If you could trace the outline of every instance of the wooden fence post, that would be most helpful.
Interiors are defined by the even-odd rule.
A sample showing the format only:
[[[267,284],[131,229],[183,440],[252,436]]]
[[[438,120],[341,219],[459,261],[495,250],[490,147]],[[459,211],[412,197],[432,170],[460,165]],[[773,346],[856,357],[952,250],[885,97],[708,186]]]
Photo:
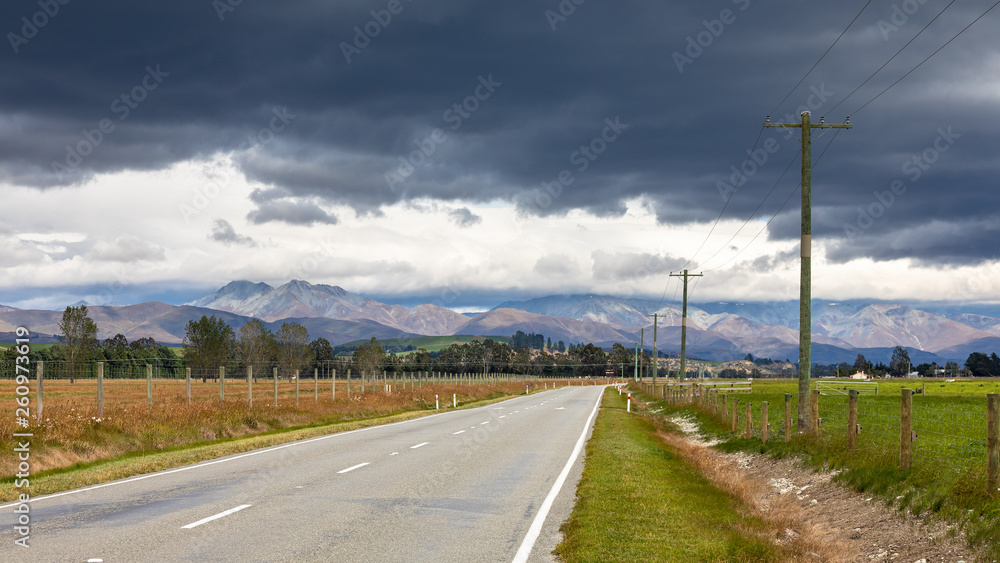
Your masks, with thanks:
[[[37,384],[37,392],[36,422],[40,423],[43,415],[43,399],[44,395],[43,391],[44,371],[44,361],[39,361],[36,368]]]
[[[189,404],[191,403],[191,368],[187,366],[186,371],[186,393]]]
[[[248,396],[248,405],[251,409],[253,405],[253,391],[252,393],[253,385],[253,370],[252,365],[247,365],[247,374]]]
[[[732,422],[732,431],[734,432],[738,430],[738,399],[734,394],[733,399]]]
[[[98,417],[103,419],[103,390],[104,368],[104,362],[98,362]]]
[[[728,404],[729,394],[722,394],[723,416],[723,420],[728,419]]]
[[[818,436],[820,423],[819,410],[819,391],[815,389],[811,391],[811,429],[813,434]]]
[[[220,397],[220,402],[224,402],[225,390],[225,366],[219,366],[219,381],[220,385],[219,389]],[[248,383],[250,380],[250,375],[248,370]]]
[[[856,446],[857,440],[857,426],[858,404],[858,391],[853,389],[849,391],[848,408],[849,406],[848,418],[848,448],[852,449]]]
[[[752,435],[752,404],[749,400],[746,404],[745,429],[745,437],[749,439]]]
[[[278,405],[278,367],[273,367],[273,377],[274,399],[274,406],[277,407]]]
[[[988,489],[991,495],[995,492],[998,486],[998,473],[1000,473],[1000,395],[995,393],[987,394],[987,446],[988,468],[987,478],[988,484]]]
[[[350,399],[351,389],[351,369],[347,369],[346,377],[347,389],[347,398]]]
[[[906,470],[910,469],[912,450],[912,398],[913,390],[903,388],[901,396],[900,443],[900,465],[901,469]]]
[[[785,439],[786,442],[790,441],[791,437],[791,394],[786,392],[785,397],[784,429]]]
[[[332,374],[331,379],[332,383],[331,388],[332,386],[332,399],[335,400],[336,398],[336,369],[334,369],[333,371],[332,369]]]
[[[148,407],[152,409],[152,374],[153,372],[151,364],[146,364],[147,378],[147,399]]]
[[[295,395],[296,405],[300,404],[299,403],[299,374],[300,374],[299,370],[294,371],[295,383]]]
[[[314,403],[318,403],[318,368],[314,368]]]
[[[766,445],[769,431],[768,416],[768,402],[765,400],[762,404],[762,424],[761,428],[762,436],[762,443]]]

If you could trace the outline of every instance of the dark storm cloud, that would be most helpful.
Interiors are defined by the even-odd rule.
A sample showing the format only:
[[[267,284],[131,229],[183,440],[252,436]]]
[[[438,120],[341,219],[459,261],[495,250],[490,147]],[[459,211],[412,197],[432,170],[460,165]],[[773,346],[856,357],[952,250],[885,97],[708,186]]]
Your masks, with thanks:
[[[810,3],[743,0],[660,4],[638,1],[569,3],[543,2],[353,0],[349,2],[242,3],[228,11],[210,2],[148,3],[123,2],[67,3],[32,32],[28,23],[40,9],[37,1],[4,2],[0,14],[7,40],[0,77],[0,181],[42,187],[81,183],[99,172],[160,168],[182,160],[231,151],[245,175],[278,191],[255,200],[252,222],[335,223],[319,204],[344,204],[363,214],[378,214],[381,206],[423,198],[448,203],[508,201],[528,215],[562,214],[574,208],[610,216],[622,214],[627,198],[645,196],[663,223],[709,222],[718,215],[744,161],[751,159],[726,211],[726,218],[749,217],[790,163],[790,171],[760,209],[759,218],[773,215],[797,182],[796,139],[780,129],[764,130],[756,151],[750,151],[765,116],[843,29],[865,2]],[[1000,13],[991,14],[880,99],[852,117],[854,130],[815,135],[814,160],[835,134],[837,140],[816,167],[814,179],[814,236],[828,243],[833,259],[913,257],[920,260],[967,263],[991,257],[988,238],[973,235],[999,226],[995,122],[1000,106],[995,91],[997,43],[990,37]],[[878,76],[843,104],[833,107],[942,9],[943,4],[875,1],[821,65],[774,113],[772,121],[797,120],[800,108],[839,123],[991,5],[985,1],[952,7]],[[775,240],[798,239],[796,195],[766,235]],[[951,224],[944,240],[916,237],[915,224]],[[711,239],[705,250],[712,253],[725,239]],[[905,182],[905,189],[893,194],[893,181]]]
[[[473,213],[473,212],[466,207],[455,209],[449,212],[449,218],[457,225],[462,228],[469,228],[482,222],[482,217]]]
[[[336,224],[338,221],[336,217],[329,214],[313,201],[305,200],[292,195],[288,190],[278,188],[266,190],[258,189],[251,193],[250,198],[259,207],[249,213],[247,217],[252,223],[259,224],[275,221],[285,222],[290,224],[309,225],[316,223],[325,224]]]
[[[238,234],[230,223],[223,219],[215,219],[213,225],[212,231],[208,238],[229,245],[235,244],[253,247],[257,246],[256,242],[252,237]]]

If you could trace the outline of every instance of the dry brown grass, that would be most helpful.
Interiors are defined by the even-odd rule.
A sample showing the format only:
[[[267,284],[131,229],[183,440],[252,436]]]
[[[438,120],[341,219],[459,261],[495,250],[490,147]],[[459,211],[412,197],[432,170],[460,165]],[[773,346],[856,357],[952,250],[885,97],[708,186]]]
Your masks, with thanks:
[[[833,540],[821,530],[816,529],[793,495],[778,495],[765,480],[746,475],[733,461],[722,456],[705,446],[692,441],[680,433],[660,431],[658,435],[666,443],[673,447],[684,460],[695,468],[715,486],[741,501],[751,515],[769,523],[776,532],[770,539],[783,545],[791,561],[812,561],[837,562],[850,561],[849,555],[854,550],[849,545]],[[761,533],[747,529],[746,533]]]
[[[348,397],[345,382],[338,382],[336,401],[331,399],[330,380],[320,383],[319,400],[315,400],[311,380],[301,381],[299,401],[296,406],[294,383],[279,383],[278,403],[274,405],[274,387],[271,381],[255,383],[253,408],[248,405],[246,382],[226,382],[226,401],[219,401],[218,383],[192,381],[192,402],[187,401],[184,381],[155,380],[153,407],[147,407],[146,381],[105,381],[103,416],[98,416],[96,384],[92,381],[54,381],[46,381],[43,420],[36,422],[33,415],[27,428],[18,427],[14,416],[0,417],[0,448],[12,452],[14,432],[31,432],[31,473],[118,457],[139,452],[152,452],[201,444],[216,440],[256,435],[278,430],[383,417],[397,413],[434,409],[435,394],[439,395],[442,409],[451,408],[453,392],[459,404],[525,393],[525,382],[510,382],[475,385],[426,385],[387,393],[379,383],[373,393],[370,386],[362,394],[355,382]],[[3,456],[0,460],[0,475],[9,476],[16,472],[15,456]],[[0,397],[13,406],[14,395],[6,393]],[[541,389],[543,384],[529,384],[535,390]],[[13,383],[8,381],[4,389],[13,390]]]

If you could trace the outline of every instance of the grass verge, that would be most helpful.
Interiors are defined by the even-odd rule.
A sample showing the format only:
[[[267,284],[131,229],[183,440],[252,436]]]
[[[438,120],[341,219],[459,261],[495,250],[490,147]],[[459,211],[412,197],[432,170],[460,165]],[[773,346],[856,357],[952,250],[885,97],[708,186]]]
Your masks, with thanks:
[[[795,558],[789,547],[771,540],[777,533],[773,525],[749,514],[740,500],[716,488],[660,438],[661,427],[650,418],[626,412],[624,397],[610,387],[605,394],[592,436],[587,445],[585,469],[577,490],[577,501],[571,516],[563,526],[564,539],[554,552],[567,562],[648,561],[789,561]]]

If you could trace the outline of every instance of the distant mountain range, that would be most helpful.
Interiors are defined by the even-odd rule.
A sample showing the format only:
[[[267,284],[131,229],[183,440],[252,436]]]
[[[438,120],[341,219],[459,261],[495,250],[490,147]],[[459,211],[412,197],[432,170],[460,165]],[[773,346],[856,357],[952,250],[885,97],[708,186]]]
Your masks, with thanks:
[[[609,348],[616,341],[632,347],[643,329],[646,349],[653,347],[652,314],[658,315],[657,345],[662,351],[678,353],[681,317],[680,304],[597,295],[556,295],[523,301],[508,301],[485,313],[465,315],[432,304],[408,308],[353,294],[340,287],[294,280],[278,287],[247,281],[234,281],[207,296],[181,306],[155,302],[126,306],[89,306],[103,339],[120,333],[131,339],[147,336],[171,345],[182,342],[186,323],[203,315],[216,315],[237,329],[252,318],[260,318],[274,331],[285,321],[299,322],[309,330],[311,337],[324,337],[336,345],[360,340],[454,335],[509,336],[518,331],[540,333],[558,342],[595,344]],[[852,362],[859,352],[872,361],[888,361],[894,346],[907,348],[914,363],[964,361],[972,351],[1000,352],[1000,307],[956,308],[941,304],[926,306],[853,301],[849,302],[813,301],[813,361],[817,363]],[[796,360],[798,355],[798,301],[759,303],[712,302],[689,305],[687,354],[692,357],[716,360],[740,359],[746,355]],[[36,334],[57,334],[61,311],[20,310],[0,305],[0,339],[18,326],[28,326]]]

